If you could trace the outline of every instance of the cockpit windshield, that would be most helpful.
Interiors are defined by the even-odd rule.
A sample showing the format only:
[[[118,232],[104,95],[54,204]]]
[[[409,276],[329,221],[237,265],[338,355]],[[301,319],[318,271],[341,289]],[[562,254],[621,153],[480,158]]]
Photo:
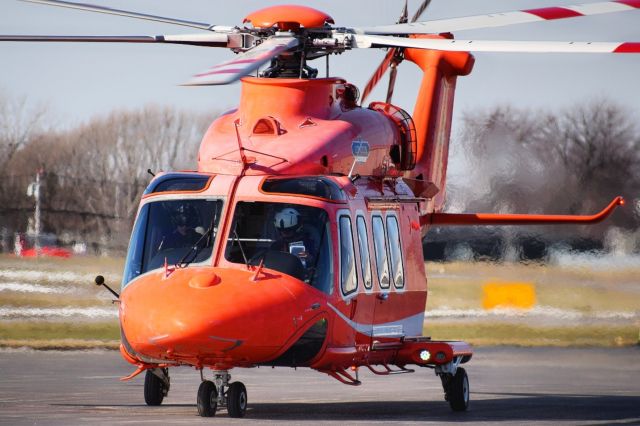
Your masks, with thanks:
[[[132,233],[123,278],[123,286],[134,278],[148,271],[164,266],[165,262],[172,266],[183,267],[191,263],[198,263],[204,261],[210,257],[216,235],[223,201],[214,199],[173,199],[169,200],[149,202],[142,207]]]
[[[326,293],[330,293],[333,274],[333,263],[331,257],[331,242],[328,215],[323,209],[295,204],[260,202],[238,202],[235,210],[234,219],[228,238],[224,257],[230,262],[255,265],[263,264],[265,268],[276,270],[299,279]]]

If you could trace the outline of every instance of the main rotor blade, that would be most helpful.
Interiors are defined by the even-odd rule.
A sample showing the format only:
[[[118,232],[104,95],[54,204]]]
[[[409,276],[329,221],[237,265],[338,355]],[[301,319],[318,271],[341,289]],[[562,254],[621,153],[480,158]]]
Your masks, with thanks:
[[[397,53],[397,49],[394,48],[389,50],[376,70],[370,78],[362,93],[361,100],[361,105],[366,100],[377,84],[384,75],[391,64],[393,59]],[[424,0],[412,17],[410,22],[415,22],[424,12],[430,4],[431,0]],[[395,83],[396,73],[397,71],[395,67],[393,70],[393,77],[390,77],[390,80],[387,92],[387,101],[389,104],[393,91],[393,86]],[[407,4],[406,1],[401,17],[401,21],[407,17]]]
[[[386,98],[385,102],[389,104],[391,103],[393,95],[394,89],[397,73],[397,68],[398,64],[396,63],[392,63],[390,67],[389,83],[388,86]]]
[[[405,0],[405,1],[401,15],[397,23],[407,23],[408,21],[408,0]]]
[[[369,48],[400,47],[449,51],[482,52],[540,53],[640,53],[640,42],[578,42],[556,41],[511,41],[477,40],[426,39],[421,39],[398,37],[362,35],[356,35],[355,37],[358,48]]]
[[[424,0],[423,2],[416,11],[409,22],[412,23],[416,22],[424,12],[430,4],[432,0]]]
[[[206,30],[211,30],[215,31],[216,27],[210,24],[192,21],[184,20],[153,15],[134,12],[118,9],[82,3],[78,3],[59,0],[22,0],[21,1],[68,8],[107,14],[122,16],[133,18],[160,22],[177,25],[191,27]]]
[[[193,45],[213,47],[228,47],[229,38],[227,34],[206,33],[204,34],[192,34],[145,36],[104,36],[100,35],[80,36],[70,36],[30,35],[0,35],[0,41],[27,42],[87,42],[132,43],[156,43]]]
[[[635,10],[640,8],[640,0],[618,0],[612,1],[580,4],[562,7],[550,7],[463,17],[420,22],[382,26],[371,27],[356,29],[358,33],[383,35],[422,34],[435,34],[447,32],[505,26],[517,24],[569,18]]]
[[[363,90],[361,97],[361,104],[363,104],[375,87],[385,74],[398,50],[392,47],[386,54],[382,61],[372,75]]]
[[[284,36],[282,37],[273,37],[266,40],[262,43],[244,53],[240,54],[234,59],[215,66],[206,71],[196,75],[189,81],[183,85],[190,86],[213,85],[222,85],[231,83],[256,70],[261,66],[275,57],[288,50],[295,48],[299,43],[297,38]]]

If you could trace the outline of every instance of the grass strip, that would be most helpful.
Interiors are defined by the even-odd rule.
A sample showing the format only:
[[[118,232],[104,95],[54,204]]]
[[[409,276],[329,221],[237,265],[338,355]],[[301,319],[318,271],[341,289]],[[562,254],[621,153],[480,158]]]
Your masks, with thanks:
[[[425,326],[424,333],[436,340],[462,340],[478,346],[490,346],[503,345],[527,347],[538,346],[573,347],[605,347],[628,346],[640,344],[640,333],[637,325],[591,325],[564,327],[552,326],[531,326],[519,324],[488,322],[456,323],[442,323],[434,322]]]
[[[63,308],[68,307],[79,308],[102,307],[113,307],[113,311],[117,313],[117,308],[112,303],[108,295],[100,295],[96,297],[89,295],[84,297],[78,296],[72,296],[61,294],[36,294],[5,292],[0,299],[0,306],[10,307],[41,308]]]
[[[532,326],[517,324],[489,322],[457,323],[431,322],[425,328],[425,335],[431,336],[435,340],[463,340],[478,346],[490,346],[503,345],[527,347],[540,346],[571,347],[609,347],[638,345],[640,336],[638,326],[628,325],[592,325],[564,327]],[[2,322],[0,326],[0,347],[11,348],[28,347],[36,349],[62,350],[83,349],[117,349],[119,342],[119,327],[117,322],[90,323],[28,322]]]
[[[120,331],[118,321],[100,322],[37,322],[7,321],[0,323],[0,346],[7,346],[1,342],[18,341],[40,341],[38,342],[70,340],[70,342],[77,341],[93,341],[108,342],[119,341],[120,337]]]
[[[18,339],[0,339],[0,348],[29,348],[39,350],[87,350],[96,349],[117,350],[121,341],[117,340],[106,341],[100,340],[61,339],[41,340]]]

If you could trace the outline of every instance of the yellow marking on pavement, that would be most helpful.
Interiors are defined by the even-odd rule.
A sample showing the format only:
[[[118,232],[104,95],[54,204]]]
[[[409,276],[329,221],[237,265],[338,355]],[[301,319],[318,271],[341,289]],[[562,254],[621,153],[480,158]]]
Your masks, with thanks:
[[[529,309],[535,306],[536,302],[536,295],[534,283],[520,282],[512,282],[510,283],[487,283],[483,285],[483,299],[482,304],[484,309],[505,308],[512,308]]]

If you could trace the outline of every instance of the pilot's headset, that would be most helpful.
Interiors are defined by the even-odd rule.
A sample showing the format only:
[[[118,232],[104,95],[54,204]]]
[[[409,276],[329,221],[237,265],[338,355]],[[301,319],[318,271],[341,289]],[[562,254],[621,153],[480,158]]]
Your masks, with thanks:
[[[282,237],[286,240],[295,237],[296,234],[301,226],[301,215],[296,209],[288,207],[283,209],[277,213],[274,218],[274,223],[275,227],[279,232]]]

